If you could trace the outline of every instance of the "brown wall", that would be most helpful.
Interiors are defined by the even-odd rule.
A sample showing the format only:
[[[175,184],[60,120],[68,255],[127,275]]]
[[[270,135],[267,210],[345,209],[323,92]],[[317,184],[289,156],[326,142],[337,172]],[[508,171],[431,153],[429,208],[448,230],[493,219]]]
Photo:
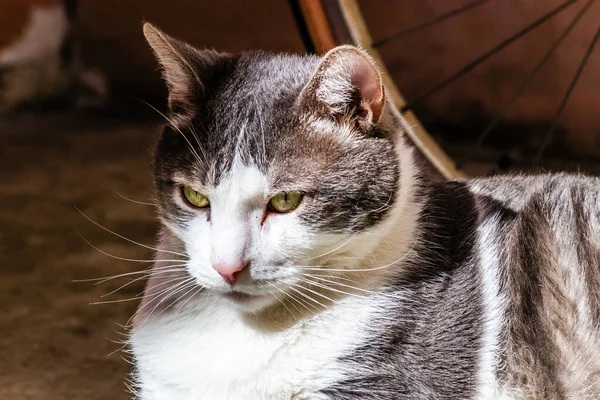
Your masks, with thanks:
[[[227,0],[223,1],[191,0],[83,0],[79,2],[78,19],[78,29],[86,62],[103,70],[108,75],[117,95],[122,92],[139,96],[152,96],[164,87],[160,81],[156,63],[143,37],[141,27],[144,21],[151,22],[171,35],[181,38],[197,46],[233,52],[254,48],[301,53],[304,49],[287,2],[283,0]]]
[[[380,50],[391,67],[394,77],[408,100],[415,98],[435,83],[450,75],[475,58],[561,4],[564,0],[502,0],[492,1],[432,27],[390,43]],[[420,108],[422,113],[434,119],[456,124],[461,127],[473,128],[476,133],[497,113],[586,2],[580,0],[518,41],[503,50],[450,86],[433,96]],[[540,135],[546,131],[600,21],[600,4],[595,3],[589,10],[506,115],[506,122],[512,124],[539,125]],[[598,43],[560,120],[561,126],[567,130],[566,142],[575,151],[600,154],[600,43]],[[428,0],[410,1],[380,0],[374,1],[362,0],[361,4],[374,39],[380,39],[470,2],[465,0]],[[495,134],[496,138],[511,134],[509,129]],[[534,136],[531,144],[534,148],[541,136]]]
[[[303,47],[286,0],[228,1],[186,0],[80,0],[79,29],[86,60],[105,71],[110,78],[117,94],[130,94],[147,99],[165,93],[155,63],[141,33],[141,21],[150,21],[170,34],[180,37],[198,46],[230,51],[258,48],[280,51],[303,52]],[[380,49],[407,99],[415,98],[432,84],[446,77],[485,51],[557,6],[565,0],[503,0],[493,1],[440,24],[393,42]],[[581,1],[572,6],[428,100],[417,110],[429,120],[457,125],[459,137],[469,131],[476,134],[497,113],[585,2]],[[539,126],[539,133],[530,144],[535,147],[551,120],[586,48],[595,32],[600,16],[600,4],[595,4],[506,115],[508,125]],[[584,72],[560,122],[567,133],[566,142],[574,151],[600,154],[600,43]],[[465,4],[468,0],[361,0],[360,3],[374,38],[379,39]],[[510,127],[491,137],[496,139],[512,141]]]

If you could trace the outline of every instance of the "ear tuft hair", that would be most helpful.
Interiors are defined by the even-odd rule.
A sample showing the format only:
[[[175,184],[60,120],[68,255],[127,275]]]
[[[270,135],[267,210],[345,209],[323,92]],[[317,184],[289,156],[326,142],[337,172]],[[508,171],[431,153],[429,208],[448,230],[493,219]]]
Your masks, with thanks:
[[[203,76],[221,59],[227,55],[211,50],[199,50],[188,44],[179,40],[172,38],[149,23],[145,23],[143,27],[144,36],[154,52],[162,68],[164,78],[169,88],[169,106],[173,112],[180,112],[191,109],[197,100],[197,96],[203,89]]]
[[[323,58],[302,92],[300,102],[315,107],[325,109],[325,112],[335,117],[347,117],[358,120],[360,124],[367,127],[377,124],[380,120],[385,107],[385,94],[380,72],[371,57],[363,51],[353,46],[339,46],[328,52]]]

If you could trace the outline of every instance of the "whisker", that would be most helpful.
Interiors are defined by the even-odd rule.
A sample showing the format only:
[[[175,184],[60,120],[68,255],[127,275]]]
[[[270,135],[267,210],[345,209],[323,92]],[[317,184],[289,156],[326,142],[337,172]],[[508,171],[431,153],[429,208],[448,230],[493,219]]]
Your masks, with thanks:
[[[99,301],[90,303],[90,305],[98,305],[125,302],[144,299],[143,298],[146,296],[142,295],[138,295],[132,298],[113,300]],[[158,295],[162,294],[162,291],[157,294],[154,293],[150,296],[153,298],[157,297]],[[179,279],[182,279],[185,277],[183,276],[182,275]],[[168,290],[169,288],[165,289]],[[173,280],[179,280],[175,279]]]
[[[151,300],[161,295],[170,290],[174,286],[169,286],[158,291],[155,290],[159,287],[170,284],[170,283],[179,281],[184,278],[188,280],[192,277],[190,277],[185,275],[181,275],[165,281],[159,282],[151,287],[152,291],[145,291],[141,293],[143,294],[147,292],[146,297]]]
[[[367,296],[358,294],[346,292],[341,290],[335,289],[319,282],[308,279],[303,279],[303,281],[311,285],[313,285],[321,288],[327,290],[341,294],[360,298],[364,298]]]
[[[394,265],[402,260],[407,257],[409,253],[413,250],[415,244],[414,242],[410,249],[400,258],[391,263],[382,266],[369,268],[357,269],[337,269],[329,268],[325,266],[321,267],[312,267],[296,266],[301,269],[306,270],[322,271],[341,272],[365,272],[379,270],[387,268]]]
[[[155,206],[156,204],[154,203],[144,202],[136,200],[130,198],[125,196],[119,192],[115,189],[112,190],[120,197],[124,199],[133,203],[142,205],[151,206]]]
[[[99,301],[88,303],[91,305],[97,305],[110,304],[126,302],[137,300],[139,300],[143,298],[143,296],[139,296],[141,297],[136,297],[124,299],[114,300]]]
[[[299,299],[291,293],[285,291],[274,284],[270,283],[273,287],[280,291],[285,297],[289,298],[293,301],[290,304],[296,308],[303,317],[307,318],[306,314],[299,309],[294,303],[295,302],[302,306],[308,311],[310,312],[310,310],[306,304],[302,299]]]
[[[201,292],[206,288],[203,287],[198,285],[194,293],[187,298],[179,307],[177,312],[179,313],[189,301],[191,299],[198,295]],[[184,296],[185,296],[188,294],[186,293]]]
[[[82,240],[83,240],[91,247],[102,254],[115,259],[125,261],[143,263],[149,263],[168,262],[172,262],[187,261],[180,259],[174,260],[152,259],[135,259],[122,257],[110,254],[96,246],[79,233],[78,233]]]
[[[199,155],[194,148],[191,143],[185,135],[179,128],[176,124],[163,113],[155,107],[149,103],[143,100],[144,99],[136,98],[151,108],[164,118],[174,129],[178,131],[187,143],[190,149],[190,150],[195,157],[198,162],[198,163],[202,165],[202,160],[201,160]]]
[[[190,131],[195,139],[205,164],[206,165],[208,165],[208,159],[204,150],[204,149],[201,144],[198,136],[193,126],[194,125],[188,124],[188,127]]]
[[[198,289],[198,286],[191,286],[184,294],[179,297],[179,300],[184,299],[186,300],[180,303],[178,309],[177,307],[176,313],[179,314],[182,310],[183,305],[191,298],[189,297],[186,298],[186,297],[187,296],[194,291]]]
[[[393,190],[390,194],[390,196],[384,205],[383,205],[377,209],[369,211],[366,212],[370,213],[376,213],[385,209],[389,209],[389,205],[394,195],[394,194]]]
[[[142,271],[136,271],[105,277],[76,280],[70,281],[74,283],[91,282],[96,282],[95,285],[101,284],[110,280],[133,275],[146,274],[151,275],[153,271],[159,271],[171,268],[182,267],[187,264],[176,264],[172,265],[159,267],[155,267],[151,269],[147,269]],[[184,271],[187,270],[183,268],[180,270]]]
[[[186,274],[181,274],[173,277],[176,279],[171,279],[164,281],[159,282],[153,285],[151,289],[154,291],[148,295],[146,296],[151,299],[154,298],[168,290],[170,288],[161,289],[160,291],[156,292],[155,290],[160,287],[168,284],[179,279],[187,277]],[[148,291],[145,288],[142,292],[138,293],[138,296],[143,295]],[[167,271],[165,272],[169,272],[171,271]],[[169,278],[171,277],[167,277],[165,278]]]
[[[149,274],[132,280],[122,285],[116,289],[112,291],[101,296],[101,298],[107,297],[130,285],[135,282],[146,279],[152,274]],[[181,275],[170,275],[165,277],[165,278],[176,277]],[[177,272],[175,271],[164,271],[167,272]]]
[[[149,246],[135,241],[117,233],[103,226],[92,219],[85,214],[74,204],[75,209],[85,218],[92,223],[105,231],[110,233],[131,243],[141,246],[141,247],[160,252],[168,253],[173,254],[187,258],[188,257],[184,254],[168,250],[160,249]]]
[[[196,287],[195,286],[196,284],[192,277],[192,280],[186,283],[182,286],[171,292],[162,299],[150,312],[146,318],[145,323],[152,315],[152,319],[156,319],[167,309],[171,307],[178,301],[182,298],[178,296],[175,296],[192,286]],[[154,315],[154,312],[165,300],[172,299],[174,300],[171,303],[162,309],[158,314]],[[181,284],[176,284],[179,285]]]
[[[289,288],[294,291],[311,301],[319,305],[324,309],[328,308],[326,306],[317,300],[307,295],[301,291],[294,288],[298,287],[309,291],[315,294],[319,294],[313,291],[312,291],[305,287],[304,286],[293,283],[287,282],[288,285],[292,285]],[[327,299],[334,303],[335,303],[332,299]],[[325,296],[321,296],[326,298],[328,298]],[[317,311],[319,311],[318,308]]]
[[[335,248],[334,249],[322,254],[321,255],[309,258],[308,260],[312,260],[314,259],[323,257],[332,253],[340,249],[350,242],[356,235],[358,233],[355,233],[343,243],[339,246]]]
[[[381,297],[388,298],[399,301],[401,300],[407,302],[414,302],[414,300],[393,292],[388,293],[379,291],[372,291],[354,286],[346,285],[339,282],[331,281],[326,279],[322,279],[333,284],[343,286],[355,290],[367,293],[376,296]],[[355,293],[351,293],[333,288],[329,286],[318,281],[318,277],[316,281],[309,279],[303,279],[304,282],[318,286],[324,289],[351,296],[362,298],[366,298],[368,296]]]
[[[371,294],[383,294],[380,292],[372,291],[354,286],[345,284],[328,279],[322,276],[305,273],[301,273],[301,275],[314,279],[317,281],[323,281],[336,285],[342,286],[347,288],[352,289]]]
[[[296,284],[293,284],[293,285],[304,288],[304,289],[329,301],[334,304],[335,304],[339,303],[335,300],[323,294],[313,290],[308,287]],[[307,279],[303,279],[304,282],[311,284]],[[316,286],[318,285],[314,285],[312,286]]]
[[[129,325],[130,321],[140,312],[149,305],[154,303],[157,298],[164,296],[150,311],[142,323],[145,324],[150,316],[154,311],[159,306],[167,299],[174,295],[181,287],[185,287],[189,284],[194,282],[194,277],[188,277],[182,281],[174,284],[165,289],[161,290],[158,294],[150,294],[150,300],[145,304],[138,309],[130,318],[127,323]]]
[[[289,312],[293,319],[295,317],[294,313],[285,305],[285,296],[284,299],[279,298],[275,293],[274,295],[273,291],[268,287],[265,287],[264,283],[259,285],[263,288],[266,288],[271,295],[275,297],[282,306]],[[273,283],[272,285],[271,283],[270,286],[274,287]]]
[[[326,274],[327,271],[326,267],[322,267],[321,272],[326,272],[324,273],[319,273],[313,272],[311,275],[315,277],[331,278],[334,279],[342,280],[354,283],[358,283],[357,281],[338,273],[336,274]],[[311,265],[309,266],[305,266],[308,267],[318,267],[320,266]],[[302,274],[307,274],[308,276],[308,273],[304,272],[299,272]],[[300,269],[302,269],[302,266],[299,266]]]
[[[293,294],[288,292],[292,299],[293,299],[300,305],[304,307],[308,313],[318,313],[320,310],[315,305],[301,297],[296,294]],[[291,288],[289,288],[293,290],[295,289]],[[307,296],[302,296],[305,297]]]

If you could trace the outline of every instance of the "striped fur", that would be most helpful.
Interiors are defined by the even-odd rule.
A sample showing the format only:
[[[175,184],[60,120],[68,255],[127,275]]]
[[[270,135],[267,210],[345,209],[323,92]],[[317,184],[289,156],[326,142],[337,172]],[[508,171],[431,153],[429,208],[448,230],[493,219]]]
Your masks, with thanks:
[[[255,399],[482,399],[600,399],[600,194],[600,179],[570,175],[516,176],[434,183],[416,166],[400,122],[384,107],[379,75],[367,55],[345,45],[324,57],[273,56],[262,53],[231,55],[199,51],[146,26],[146,33],[169,79],[171,118],[160,139],[155,156],[155,172],[162,228],[157,260],[130,337],[135,363],[135,396],[140,400]],[[210,263],[214,255],[249,260],[233,287],[225,283]],[[287,214],[268,213],[266,206],[272,193],[290,190],[305,194],[299,206]],[[181,185],[191,185],[210,199],[210,208],[193,209],[182,196]],[[169,270],[168,262],[178,262],[176,270]]]

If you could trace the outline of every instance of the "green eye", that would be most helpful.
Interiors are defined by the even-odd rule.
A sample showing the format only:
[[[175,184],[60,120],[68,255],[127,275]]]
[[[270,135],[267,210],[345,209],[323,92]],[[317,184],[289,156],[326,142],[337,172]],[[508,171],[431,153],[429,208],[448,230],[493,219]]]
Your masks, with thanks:
[[[183,192],[186,199],[192,206],[200,208],[206,208],[210,203],[207,197],[204,196],[189,186],[185,185],[183,188]]]
[[[295,192],[282,192],[271,198],[269,202],[269,208],[273,211],[280,213],[285,213],[293,211],[299,204],[302,198],[302,194]]]

